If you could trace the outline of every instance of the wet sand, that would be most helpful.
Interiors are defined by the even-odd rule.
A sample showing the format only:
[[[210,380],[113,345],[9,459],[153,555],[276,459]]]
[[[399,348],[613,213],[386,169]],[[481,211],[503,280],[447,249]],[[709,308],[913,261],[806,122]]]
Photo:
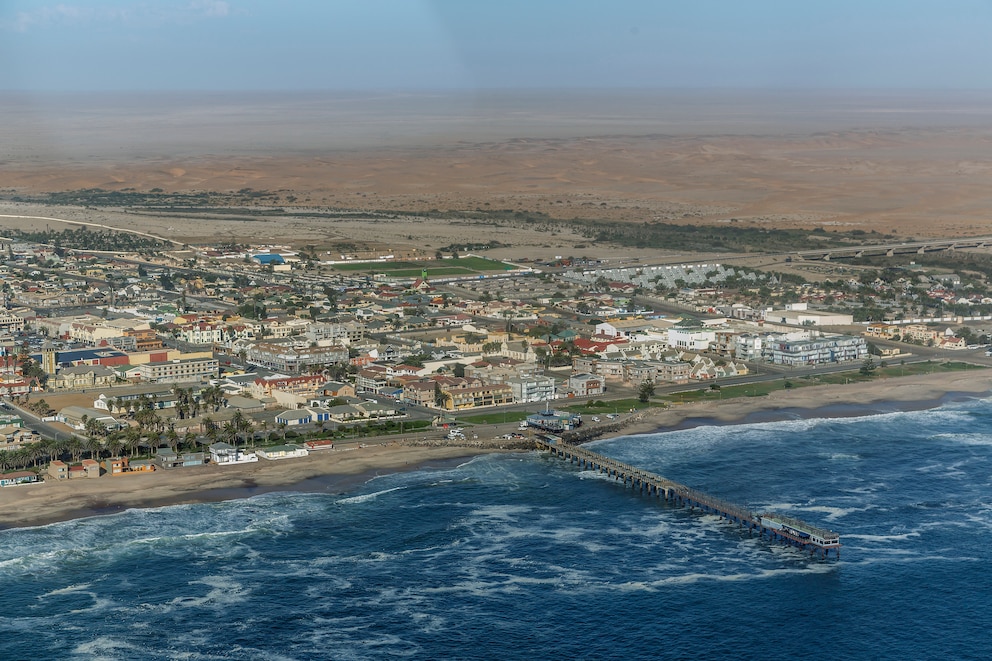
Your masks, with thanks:
[[[206,466],[142,474],[5,488],[0,490],[0,528],[39,525],[62,520],[118,512],[128,508],[217,501],[248,497],[272,491],[343,492],[351,490],[377,475],[429,468],[442,468],[481,454],[507,451],[497,441],[474,443],[470,446],[433,442],[428,446],[389,443],[316,452],[305,458],[260,462],[237,466]],[[882,379],[868,383],[802,387],[762,397],[703,402],[645,411],[643,416],[614,435],[633,435],[708,424],[725,424],[805,417],[835,417],[929,408],[953,398],[982,396],[992,390],[992,370],[973,371]]]

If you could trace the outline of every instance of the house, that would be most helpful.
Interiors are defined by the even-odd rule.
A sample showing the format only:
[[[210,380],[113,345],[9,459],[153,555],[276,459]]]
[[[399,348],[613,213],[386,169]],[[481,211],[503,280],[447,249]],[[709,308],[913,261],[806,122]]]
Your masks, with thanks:
[[[268,460],[273,460],[289,458],[304,457],[309,454],[308,449],[293,444],[279,445],[257,450],[257,455]]]
[[[35,473],[28,471],[20,471],[0,474],[0,487],[14,486],[39,482],[39,478]]]
[[[98,410],[94,408],[90,408],[75,406],[69,406],[62,408],[58,415],[58,419],[66,424],[76,430],[85,430],[88,420],[96,420],[105,427],[109,431],[115,431],[121,428],[122,424],[112,416],[103,411]]]
[[[12,425],[0,427],[0,451],[13,451],[18,449],[23,445],[40,440],[40,435],[35,430]]]
[[[278,414],[275,419],[276,425],[297,426],[311,424],[314,417],[312,412],[307,409],[300,409],[296,410],[288,410]]]
[[[68,465],[64,462],[60,460],[55,460],[50,463],[47,471],[48,475],[56,480],[64,480],[69,478],[68,470]]]
[[[215,442],[209,446],[210,458],[210,462],[219,465],[228,465],[257,462],[259,457],[253,452],[248,452],[241,448],[237,448],[225,442]]]
[[[70,479],[79,478],[96,478],[100,477],[100,472],[101,468],[98,462],[92,459],[83,459],[79,465],[70,466],[68,470],[68,476]]]
[[[153,459],[157,465],[165,469],[171,469],[182,465],[178,458],[178,454],[169,448],[158,448]]]
[[[591,396],[603,394],[606,390],[605,379],[588,373],[581,373],[570,376],[568,380],[568,386],[574,392],[576,396]]]
[[[366,418],[365,412],[357,406],[345,404],[328,408],[324,412],[329,416],[329,420],[336,423],[344,423]]]
[[[351,397],[356,397],[355,387],[350,384],[332,381],[322,384],[318,389],[318,394],[324,397],[340,398]]]
[[[103,465],[104,472],[108,475],[112,476],[124,474],[124,473],[129,471],[128,463],[129,459],[128,457],[111,457],[104,460]]]

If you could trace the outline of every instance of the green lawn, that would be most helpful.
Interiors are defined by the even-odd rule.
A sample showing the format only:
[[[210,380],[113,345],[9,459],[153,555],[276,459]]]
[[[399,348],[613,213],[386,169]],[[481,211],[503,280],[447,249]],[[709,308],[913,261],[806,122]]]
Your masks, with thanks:
[[[457,418],[459,423],[475,425],[491,425],[500,424],[504,422],[518,422],[525,419],[531,413],[524,411],[512,411],[500,412],[495,411],[484,414],[462,417]]]
[[[481,272],[492,271],[508,271],[513,269],[514,267],[499,261],[480,257],[464,257],[442,261],[447,266],[456,266]],[[431,272],[434,270],[428,266]]]
[[[871,376],[865,376],[859,373],[860,366],[848,372],[818,375],[815,377],[817,382],[827,384],[838,384],[869,381],[881,377],[891,377],[907,376],[931,373],[941,373],[979,369],[987,369],[983,366],[957,361],[938,362],[929,361],[921,363],[899,364],[876,368]]]
[[[456,275],[472,275],[477,273],[467,268],[451,267],[433,268],[428,270],[428,277]],[[422,271],[419,269],[402,269],[391,271],[387,274],[392,277],[405,278],[411,277],[416,278],[421,276]]]
[[[635,398],[626,398],[628,399],[605,400],[588,400],[587,402],[561,407],[565,410],[576,413],[593,415],[611,413],[626,413],[631,409],[644,408],[650,406],[657,406],[663,404],[655,403],[644,403]]]

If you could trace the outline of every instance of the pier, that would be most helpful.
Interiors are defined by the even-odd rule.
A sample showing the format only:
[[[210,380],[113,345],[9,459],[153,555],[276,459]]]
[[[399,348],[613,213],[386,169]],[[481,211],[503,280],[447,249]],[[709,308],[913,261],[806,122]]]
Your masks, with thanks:
[[[795,518],[773,513],[758,514],[738,505],[724,501],[661,476],[577,446],[571,445],[554,436],[546,435],[535,439],[538,448],[549,452],[584,469],[595,470],[610,476],[644,495],[662,498],[669,503],[716,515],[747,530],[751,534],[756,533],[773,541],[796,547],[813,555],[819,553],[822,558],[828,558],[832,550],[834,558],[839,558],[841,545],[838,533],[816,527]]]

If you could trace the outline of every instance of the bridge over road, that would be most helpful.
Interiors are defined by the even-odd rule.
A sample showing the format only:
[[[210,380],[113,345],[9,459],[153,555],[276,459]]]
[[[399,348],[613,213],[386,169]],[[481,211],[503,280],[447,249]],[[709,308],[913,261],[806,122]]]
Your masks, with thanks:
[[[806,250],[795,252],[793,256],[807,260],[826,260],[845,258],[854,258],[866,256],[893,256],[899,254],[922,254],[933,252],[972,248],[984,248],[992,246],[992,237],[966,237],[951,239],[936,239],[924,241],[883,244],[867,244]]]

